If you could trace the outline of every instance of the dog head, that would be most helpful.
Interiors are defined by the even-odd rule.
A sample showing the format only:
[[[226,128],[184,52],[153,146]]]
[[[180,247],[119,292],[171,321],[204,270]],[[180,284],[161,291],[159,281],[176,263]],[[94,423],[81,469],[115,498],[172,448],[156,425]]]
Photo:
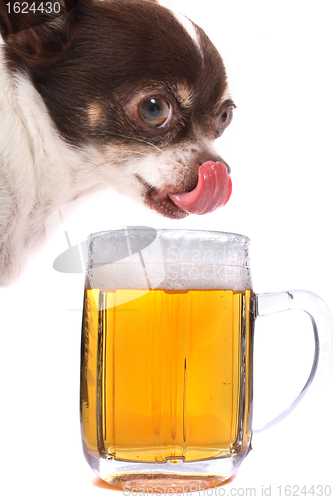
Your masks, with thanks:
[[[50,14],[36,12],[28,18],[22,13],[10,16],[4,0],[0,0],[0,25],[5,44],[7,66],[14,72],[18,70],[27,74],[43,100],[55,126],[62,138],[72,147],[91,155],[95,160],[94,176],[106,185],[114,186],[119,192],[145,204],[169,218],[182,218],[190,212],[201,213],[211,211],[211,206],[198,200],[204,191],[207,198],[211,198],[216,190],[228,191],[216,206],[224,204],[230,194],[231,187],[228,172],[210,174],[223,161],[214,150],[214,142],[231,122],[234,104],[229,95],[226,72],[221,56],[203,31],[185,17],[174,13],[158,4],[155,0],[52,0],[53,9]],[[200,180],[201,184],[191,202],[186,204],[181,195],[192,191]],[[199,167],[204,164],[207,171],[200,176]],[[215,180],[205,182],[213,176]],[[229,187],[221,186],[227,182]]]

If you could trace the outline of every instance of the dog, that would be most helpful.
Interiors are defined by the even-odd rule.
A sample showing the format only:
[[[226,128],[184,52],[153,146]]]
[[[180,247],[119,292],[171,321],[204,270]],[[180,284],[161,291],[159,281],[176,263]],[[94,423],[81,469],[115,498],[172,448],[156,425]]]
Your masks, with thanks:
[[[203,30],[186,18],[162,6],[155,0],[51,0],[51,12],[14,10],[14,2],[0,1],[0,30],[3,41],[0,47],[0,286],[9,286],[21,276],[31,254],[39,250],[45,239],[45,222],[51,213],[63,205],[87,194],[110,187],[166,217],[180,219],[191,213],[207,213],[225,204],[231,193],[230,169],[214,149],[214,142],[230,124],[235,106],[229,94],[227,76],[222,58]]]

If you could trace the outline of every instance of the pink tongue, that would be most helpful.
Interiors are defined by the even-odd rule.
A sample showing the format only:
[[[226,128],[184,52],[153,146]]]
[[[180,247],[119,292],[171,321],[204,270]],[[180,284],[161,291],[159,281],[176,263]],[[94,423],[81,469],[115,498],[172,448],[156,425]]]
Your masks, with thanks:
[[[226,165],[220,162],[207,161],[199,169],[199,177],[197,186],[193,191],[179,194],[168,194],[169,198],[173,201],[174,204],[186,211],[193,214],[204,214],[209,213],[226,204],[231,196],[232,188],[232,183],[228,173]]]

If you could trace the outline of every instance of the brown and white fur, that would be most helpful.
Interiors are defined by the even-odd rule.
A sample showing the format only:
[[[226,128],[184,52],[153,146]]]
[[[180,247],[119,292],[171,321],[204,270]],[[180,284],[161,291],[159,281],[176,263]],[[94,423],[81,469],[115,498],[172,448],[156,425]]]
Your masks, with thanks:
[[[9,19],[4,8],[5,2],[0,3],[0,26],[3,42],[0,46],[0,286],[8,286],[20,276],[30,255],[43,242],[46,218],[60,206],[93,191],[109,187],[171,218],[181,218],[187,215],[168,198],[158,195],[162,192],[180,193],[196,187],[199,165],[208,160],[219,161],[213,144],[230,121],[233,104],[229,96],[226,73],[221,57],[204,32],[185,17],[175,14],[152,0],[60,0],[62,16],[37,18],[37,13],[29,19],[19,14]],[[172,111],[166,123],[156,128],[147,124],[138,112],[138,104],[153,95],[166,102]]]

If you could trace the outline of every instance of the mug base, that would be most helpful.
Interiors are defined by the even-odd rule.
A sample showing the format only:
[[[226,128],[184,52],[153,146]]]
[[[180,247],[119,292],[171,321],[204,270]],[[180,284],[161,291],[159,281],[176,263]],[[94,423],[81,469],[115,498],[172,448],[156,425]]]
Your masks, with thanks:
[[[236,472],[239,466],[245,457],[242,455],[230,455],[222,458],[188,462],[181,460],[168,460],[162,463],[158,462],[134,462],[112,458],[105,458],[97,457],[84,450],[86,459],[90,466],[99,477],[113,487],[124,492],[169,493],[176,493],[194,492],[222,486],[224,482],[231,478]]]

